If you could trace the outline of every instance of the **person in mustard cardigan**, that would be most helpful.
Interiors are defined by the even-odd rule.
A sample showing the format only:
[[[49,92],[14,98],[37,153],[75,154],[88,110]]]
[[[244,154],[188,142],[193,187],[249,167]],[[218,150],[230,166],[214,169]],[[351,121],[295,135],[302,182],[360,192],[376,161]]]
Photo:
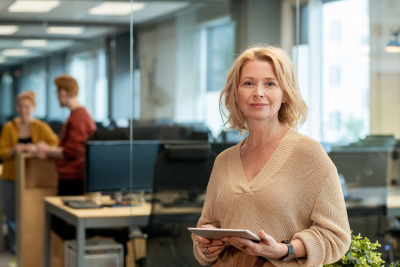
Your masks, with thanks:
[[[36,143],[43,141],[52,146],[57,146],[59,141],[57,136],[49,126],[44,122],[33,117],[36,105],[35,94],[33,91],[24,91],[17,96],[16,106],[17,112],[19,116],[8,122],[3,126],[0,137],[0,157],[3,161],[3,171],[1,177],[3,192],[3,197],[4,211],[6,216],[8,228],[8,236],[11,248],[15,253],[15,244],[14,240],[15,226],[15,214],[14,210],[15,206],[15,193],[16,165],[15,156],[24,152],[36,152]]]
[[[261,241],[257,243],[247,239],[236,237],[225,237],[220,240],[211,240],[192,234],[195,258],[203,265],[238,267],[243,266],[318,266],[336,262],[348,251],[351,240],[351,235],[344,198],[337,169],[319,142],[297,131],[297,126],[303,123],[307,115],[307,107],[300,94],[294,65],[283,50],[274,46],[248,48],[235,61],[228,75],[226,84],[220,96],[221,114],[225,105],[229,126],[242,132],[248,132],[248,136],[238,144],[221,152],[215,161],[208,185],[202,213],[197,226],[207,228],[247,229],[257,234]]]

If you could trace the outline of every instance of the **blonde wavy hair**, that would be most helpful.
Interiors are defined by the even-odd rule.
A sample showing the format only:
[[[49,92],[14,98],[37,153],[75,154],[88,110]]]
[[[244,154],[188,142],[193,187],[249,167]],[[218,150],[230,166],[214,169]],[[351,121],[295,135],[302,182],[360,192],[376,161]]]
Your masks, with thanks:
[[[238,89],[242,68],[248,61],[257,60],[271,62],[273,66],[279,84],[284,93],[283,99],[287,100],[282,104],[278,114],[278,118],[279,122],[290,128],[297,129],[298,125],[302,125],[305,121],[308,113],[308,109],[306,104],[301,96],[297,79],[294,65],[283,49],[270,46],[259,46],[249,48],[240,54],[235,61],[228,74],[226,84],[221,93],[219,105],[221,116],[228,118],[224,125],[230,125],[229,129],[235,129],[242,133],[248,131],[247,123],[247,119],[240,109],[238,102]]]

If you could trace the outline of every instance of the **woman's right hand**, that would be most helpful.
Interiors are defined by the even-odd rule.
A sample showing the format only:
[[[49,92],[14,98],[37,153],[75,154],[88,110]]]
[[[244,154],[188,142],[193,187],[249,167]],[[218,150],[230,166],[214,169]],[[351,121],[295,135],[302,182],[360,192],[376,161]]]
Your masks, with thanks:
[[[16,144],[13,150],[14,150],[13,153],[14,151],[14,155],[18,155],[28,150],[27,149],[27,148],[25,144],[19,143],[17,144]]]
[[[199,236],[197,236],[195,240],[196,243],[202,253],[208,258],[212,258],[220,254],[225,248],[228,244],[221,240],[214,240],[203,238]],[[215,228],[214,226],[210,225],[203,225],[199,227],[202,228]]]

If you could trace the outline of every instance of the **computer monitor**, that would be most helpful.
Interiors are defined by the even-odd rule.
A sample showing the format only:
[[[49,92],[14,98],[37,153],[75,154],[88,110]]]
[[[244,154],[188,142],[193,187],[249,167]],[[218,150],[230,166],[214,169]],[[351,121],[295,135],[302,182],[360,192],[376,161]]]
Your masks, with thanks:
[[[86,147],[86,152],[85,187],[87,192],[95,192],[99,191],[105,193],[110,193],[118,191],[127,192],[138,192],[143,191],[148,192],[152,191],[155,163],[159,152],[160,146],[159,141],[88,141]]]

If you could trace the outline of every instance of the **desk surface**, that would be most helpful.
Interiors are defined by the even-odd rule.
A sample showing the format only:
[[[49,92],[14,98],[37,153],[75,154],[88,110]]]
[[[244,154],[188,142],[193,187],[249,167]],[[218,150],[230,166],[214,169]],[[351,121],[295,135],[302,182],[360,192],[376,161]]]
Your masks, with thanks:
[[[74,209],[67,206],[63,204],[61,197],[45,197],[44,199],[46,204],[50,205],[61,210],[70,214],[78,218],[106,218],[110,217],[111,218],[133,216],[149,216],[151,212],[151,204],[146,202],[139,206],[125,207],[105,207],[97,209]],[[72,199],[82,200],[86,198],[82,196],[75,197],[68,197]]]

